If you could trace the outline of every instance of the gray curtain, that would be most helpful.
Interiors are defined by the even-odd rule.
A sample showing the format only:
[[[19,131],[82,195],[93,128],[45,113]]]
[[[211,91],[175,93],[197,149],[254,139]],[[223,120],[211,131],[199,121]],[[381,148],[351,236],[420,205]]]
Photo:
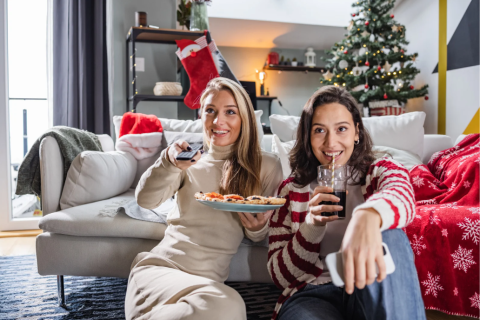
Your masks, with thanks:
[[[53,0],[53,124],[67,126],[86,130],[97,134],[110,133],[110,122],[108,90],[107,48],[106,37],[106,0]]]

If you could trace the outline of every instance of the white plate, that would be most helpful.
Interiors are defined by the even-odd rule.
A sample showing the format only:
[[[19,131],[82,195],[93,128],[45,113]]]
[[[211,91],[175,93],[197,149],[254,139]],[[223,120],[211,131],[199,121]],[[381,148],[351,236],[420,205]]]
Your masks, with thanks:
[[[274,205],[252,204],[241,204],[233,203],[217,202],[202,200],[197,200],[197,201],[214,209],[218,210],[235,212],[239,212],[260,213],[265,212],[269,210],[273,210],[281,207],[284,205]]]

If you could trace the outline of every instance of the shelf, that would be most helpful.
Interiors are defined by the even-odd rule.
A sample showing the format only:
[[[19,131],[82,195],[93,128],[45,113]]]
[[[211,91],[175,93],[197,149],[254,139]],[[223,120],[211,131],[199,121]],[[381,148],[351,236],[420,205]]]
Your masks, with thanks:
[[[134,101],[138,102],[143,101],[177,101],[183,102],[185,96],[181,95],[182,96],[166,96],[168,95],[162,96],[150,95],[140,94],[136,94],[138,95],[130,96],[129,101]]]
[[[290,71],[311,72],[319,72],[323,73],[326,72],[326,69],[322,67],[317,67],[297,66],[276,65],[269,65],[263,68],[266,70],[286,71]]]
[[[277,99],[277,97],[275,96],[257,96],[256,99],[262,101],[269,101]]]
[[[195,40],[204,35],[204,31],[192,31],[172,29],[161,29],[145,27],[131,27],[127,35],[127,41],[143,42],[158,43],[172,44],[176,44],[175,40],[181,40],[186,39],[191,40]]]

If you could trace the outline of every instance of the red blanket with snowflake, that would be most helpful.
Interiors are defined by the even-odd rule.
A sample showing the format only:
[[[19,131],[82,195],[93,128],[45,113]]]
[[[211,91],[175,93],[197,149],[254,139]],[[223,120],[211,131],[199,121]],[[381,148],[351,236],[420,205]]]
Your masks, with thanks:
[[[455,147],[434,154],[428,164],[413,167],[410,172],[410,178],[415,191],[416,205],[416,215],[414,221],[405,229],[415,255],[415,262],[426,309],[434,309],[455,315],[464,315],[478,318],[480,313],[479,264],[480,224],[479,191],[479,178],[480,144],[479,134],[473,134],[468,136]]]

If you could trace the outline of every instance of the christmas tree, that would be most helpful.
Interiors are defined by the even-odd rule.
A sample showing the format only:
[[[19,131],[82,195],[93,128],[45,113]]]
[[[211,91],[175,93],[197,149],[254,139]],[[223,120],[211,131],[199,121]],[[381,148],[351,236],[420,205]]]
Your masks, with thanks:
[[[319,83],[339,86],[343,86],[354,96],[357,101],[367,107],[374,105],[376,101],[387,101],[394,105],[397,100],[400,105],[406,103],[408,99],[425,96],[428,101],[427,91],[428,85],[424,85],[420,88],[415,88],[413,81],[416,75],[420,72],[415,66],[415,61],[418,57],[418,53],[408,54],[406,47],[409,43],[405,38],[406,28],[395,20],[392,11],[396,0],[360,0],[351,5],[354,9],[350,23],[347,29],[346,38],[334,45],[331,50],[326,51],[334,56],[326,60],[328,70]]]

